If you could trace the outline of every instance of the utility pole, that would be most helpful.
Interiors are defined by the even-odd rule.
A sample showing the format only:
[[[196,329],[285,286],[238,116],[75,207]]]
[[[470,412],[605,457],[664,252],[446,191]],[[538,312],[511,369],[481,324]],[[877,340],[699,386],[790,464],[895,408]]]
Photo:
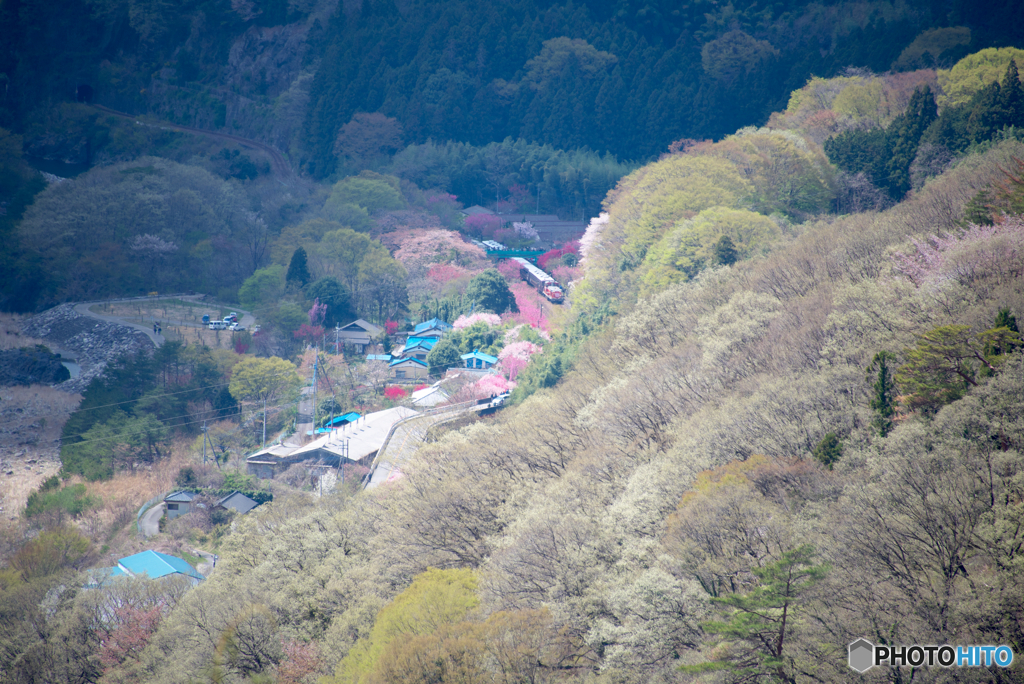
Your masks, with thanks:
[[[340,354],[339,347],[340,325],[336,323],[335,331],[336,335],[335,334],[336,340],[335,338],[336,356]]]
[[[204,442],[203,445],[203,464],[205,465],[207,462],[207,428],[206,421],[204,418],[204,422],[202,428]]]
[[[312,405],[311,418],[313,425],[313,434],[315,439],[316,429],[315,417],[317,404],[316,403],[317,375],[317,368],[319,357],[318,350],[315,349],[315,354],[313,368],[313,390],[312,395],[313,401]]]
[[[264,397],[263,402],[263,429],[262,444],[262,448],[265,448],[266,436],[266,397]]]

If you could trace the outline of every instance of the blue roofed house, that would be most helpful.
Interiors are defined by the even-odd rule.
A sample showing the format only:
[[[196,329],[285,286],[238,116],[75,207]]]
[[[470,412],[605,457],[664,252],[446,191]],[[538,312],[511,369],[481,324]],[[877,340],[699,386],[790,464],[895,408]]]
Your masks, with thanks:
[[[475,350],[473,352],[461,355],[462,360],[466,369],[481,370],[489,369],[498,362],[498,358]]]
[[[427,356],[437,341],[437,338],[423,337],[410,337],[406,342],[403,348],[393,356],[397,358],[416,358],[420,360],[426,360]]]
[[[412,338],[429,338],[438,339],[453,329],[451,325],[440,319],[434,318],[418,324],[414,328]]]
[[[167,577],[187,577],[193,585],[206,579],[185,561],[179,558],[151,550],[148,550],[137,554],[120,559],[116,569],[131,577],[145,575],[152,579],[157,579]]]

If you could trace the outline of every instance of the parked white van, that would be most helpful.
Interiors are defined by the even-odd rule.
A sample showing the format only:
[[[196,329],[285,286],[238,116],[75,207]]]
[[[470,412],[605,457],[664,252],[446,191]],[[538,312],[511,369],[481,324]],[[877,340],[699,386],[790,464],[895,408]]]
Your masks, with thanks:
[[[212,321],[208,327],[211,330],[225,330],[228,324],[224,321]]]

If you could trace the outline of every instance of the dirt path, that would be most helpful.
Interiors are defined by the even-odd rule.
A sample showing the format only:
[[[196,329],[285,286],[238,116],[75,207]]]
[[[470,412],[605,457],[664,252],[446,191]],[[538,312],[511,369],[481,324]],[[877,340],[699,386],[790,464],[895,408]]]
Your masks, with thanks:
[[[212,131],[166,122],[147,123],[139,117],[121,112],[99,105],[91,106],[108,114],[131,120],[137,124],[162,130],[170,130],[191,133],[217,139],[230,141],[262,152],[269,157],[275,174],[282,181],[289,179],[294,176],[292,168],[282,153],[272,146],[256,141],[229,134]]]

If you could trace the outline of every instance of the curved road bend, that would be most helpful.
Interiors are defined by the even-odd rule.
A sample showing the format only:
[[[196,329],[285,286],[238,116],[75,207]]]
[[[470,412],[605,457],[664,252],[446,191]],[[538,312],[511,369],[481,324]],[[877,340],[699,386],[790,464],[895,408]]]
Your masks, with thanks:
[[[123,301],[136,301],[136,299],[108,300],[75,304],[75,312],[81,315],[94,318],[105,322],[118,324],[138,330],[146,334],[157,348],[167,340],[164,335],[153,332],[153,327],[127,321],[118,316],[98,314],[90,310],[91,305]],[[251,313],[243,312],[240,322],[248,331],[255,323],[255,318]],[[189,296],[181,296],[176,299],[189,299]],[[149,301],[159,301],[160,297],[156,297]]]
[[[135,121],[137,124],[164,130],[172,130],[191,133],[234,142],[247,147],[261,151],[270,157],[272,167],[276,175],[282,180],[292,177],[292,168],[281,152],[272,146],[256,141],[229,134],[186,126],[167,122],[147,123],[136,116],[114,110],[101,105],[94,104],[93,107],[108,114]]]

